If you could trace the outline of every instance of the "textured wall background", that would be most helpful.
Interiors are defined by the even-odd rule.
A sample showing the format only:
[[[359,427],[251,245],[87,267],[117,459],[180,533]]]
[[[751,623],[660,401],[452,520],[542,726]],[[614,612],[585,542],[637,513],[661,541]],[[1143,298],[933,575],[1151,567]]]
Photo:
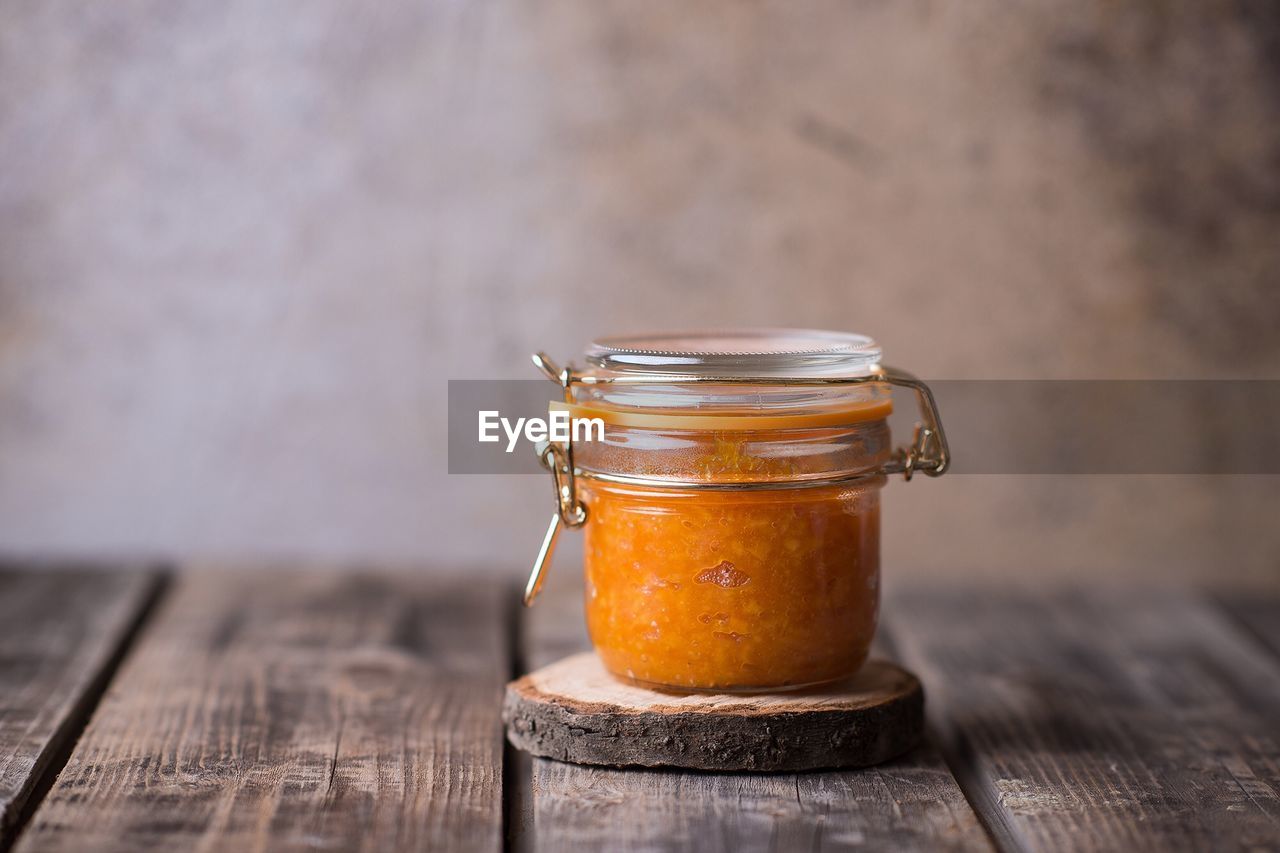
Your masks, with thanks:
[[[877,336],[894,362],[931,377],[1280,377],[1280,16],[1269,2],[834,2],[654,4],[575,2],[186,2],[11,0],[0,15],[0,547],[12,552],[131,553],[241,557],[268,555],[466,563],[519,575],[535,547],[550,501],[542,478],[448,478],[443,443],[445,378],[526,376],[532,348],[568,357],[595,333],[684,325],[769,323],[857,329]],[[959,477],[890,488],[885,549],[892,572],[1182,576],[1270,581],[1280,575],[1277,478]]]

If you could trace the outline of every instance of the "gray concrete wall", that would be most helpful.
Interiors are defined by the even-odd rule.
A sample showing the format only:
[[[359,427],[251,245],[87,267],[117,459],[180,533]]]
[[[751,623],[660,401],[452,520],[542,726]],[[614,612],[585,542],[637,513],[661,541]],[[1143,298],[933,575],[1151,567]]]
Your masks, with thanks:
[[[446,378],[526,376],[532,348],[568,357],[595,333],[706,324],[783,324],[864,330],[882,340],[891,361],[933,377],[1280,377],[1280,18],[1269,4],[1050,2],[529,3],[143,2],[16,0],[0,10],[0,542],[6,552],[160,553],[186,557],[301,556],[473,564],[518,575],[534,548],[550,504],[542,479],[448,478],[443,449]],[[1041,577],[1069,575],[1276,579],[1280,569],[1276,478],[961,478],[893,486],[885,507],[890,571]]]

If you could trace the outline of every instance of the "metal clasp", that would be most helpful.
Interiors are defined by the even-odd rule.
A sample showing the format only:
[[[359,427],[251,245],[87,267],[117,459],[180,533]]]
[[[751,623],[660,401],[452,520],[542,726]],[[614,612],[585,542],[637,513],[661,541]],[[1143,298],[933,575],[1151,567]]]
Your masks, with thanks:
[[[556,499],[556,509],[551,519],[524,591],[523,604],[530,607],[540,591],[557,543],[562,527],[576,528],[586,523],[587,512],[577,493],[575,465],[573,459],[572,430],[570,430],[563,444],[547,441],[539,442],[536,447],[538,458],[543,467],[551,472]],[[569,368],[559,369],[544,353],[535,353],[532,357],[535,366],[564,389],[566,402],[571,402],[573,374]]]
[[[914,390],[924,423],[917,423],[914,428],[913,440],[910,446],[896,449],[893,460],[882,469],[885,474],[902,473],[905,481],[910,481],[916,471],[920,471],[931,477],[937,477],[945,473],[950,464],[950,452],[934,396],[927,384],[913,375],[895,368],[883,367],[880,372],[882,380],[890,384]]]

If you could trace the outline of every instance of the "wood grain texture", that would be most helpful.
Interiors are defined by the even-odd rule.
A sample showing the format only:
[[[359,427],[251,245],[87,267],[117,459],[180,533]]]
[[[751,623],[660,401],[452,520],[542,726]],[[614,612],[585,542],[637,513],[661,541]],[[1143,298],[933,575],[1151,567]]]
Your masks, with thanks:
[[[503,716],[511,744],[535,755],[577,763],[610,766],[678,767],[698,770],[767,772],[862,767],[881,763],[915,748],[922,736],[924,695],[917,678],[899,667],[883,660],[869,661],[853,679],[826,687],[799,692],[758,695],[670,694],[622,683],[609,674],[593,652],[582,652],[534,671],[507,686]]]
[[[1152,589],[1051,594],[958,590],[909,592],[891,598],[886,606],[895,616],[894,645],[927,685],[931,718],[941,730],[959,776],[971,785],[974,800],[987,809],[997,839],[1026,850],[1274,849],[1280,845],[1280,669],[1275,658],[1241,633],[1213,605],[1195,595]]]
[[[504,588],[474,580],[451,583],[420,576],[265,572],[258,574],[197,573],[183,576],[117,677],[57,783],[19,843],[19,851],[189,849],[193,850],[300,849],[385,850],[418,848],[492,850],[501,844],[501,688],[508,675]]]
[[[525,804],[514,811],[519,848],[545,850],[681,850],[712,851],[889,849],[902,850],[990,850],[990,844],[979,823],[936,751],[927,743],[900,759],[867,770],[789,774],[704,773],[577,766],[543,758],[532,759]],[[526,665],[539,666],[585,647],[579,585],[565,571],[552,579],[536,606],[527,612],[523,632]]]
[[[41,569],[35,572],[18,563],[0,564],[0,850],[5,846],[34,793],[58,768],[58,757],[80,731],[129,635],[159,586],[160,573],[136,567],[113,567],[115,571]]]

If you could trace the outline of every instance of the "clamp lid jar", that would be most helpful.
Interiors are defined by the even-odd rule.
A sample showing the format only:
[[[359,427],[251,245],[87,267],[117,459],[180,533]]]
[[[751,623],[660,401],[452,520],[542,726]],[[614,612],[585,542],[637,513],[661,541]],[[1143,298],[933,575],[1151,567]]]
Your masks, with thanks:
[[[879,493],[888,473],[941,475],[949,453],[930,391],[915,377],[880,366],[880,349],[866,336],[828,332],[762,329],[597,339],[584,353],[585,369],[557,367],[539,353],[536,365],[562,388],[562,407],[575,418],[597,418],[605,424],[599,440],[545,444],[539,452],[555,483],[556,509],[526,591],[526,604],[536,595],[561,528],[582,527],[585,537],[586,612],[590,636],[605,666],[617,677],[663,689],[752,692],[792,689],[849,677],[862,665],[874,633],[879,599]],[[894,385],[915,390],[924,416],[909,447],[893,450],[887,423]]]

